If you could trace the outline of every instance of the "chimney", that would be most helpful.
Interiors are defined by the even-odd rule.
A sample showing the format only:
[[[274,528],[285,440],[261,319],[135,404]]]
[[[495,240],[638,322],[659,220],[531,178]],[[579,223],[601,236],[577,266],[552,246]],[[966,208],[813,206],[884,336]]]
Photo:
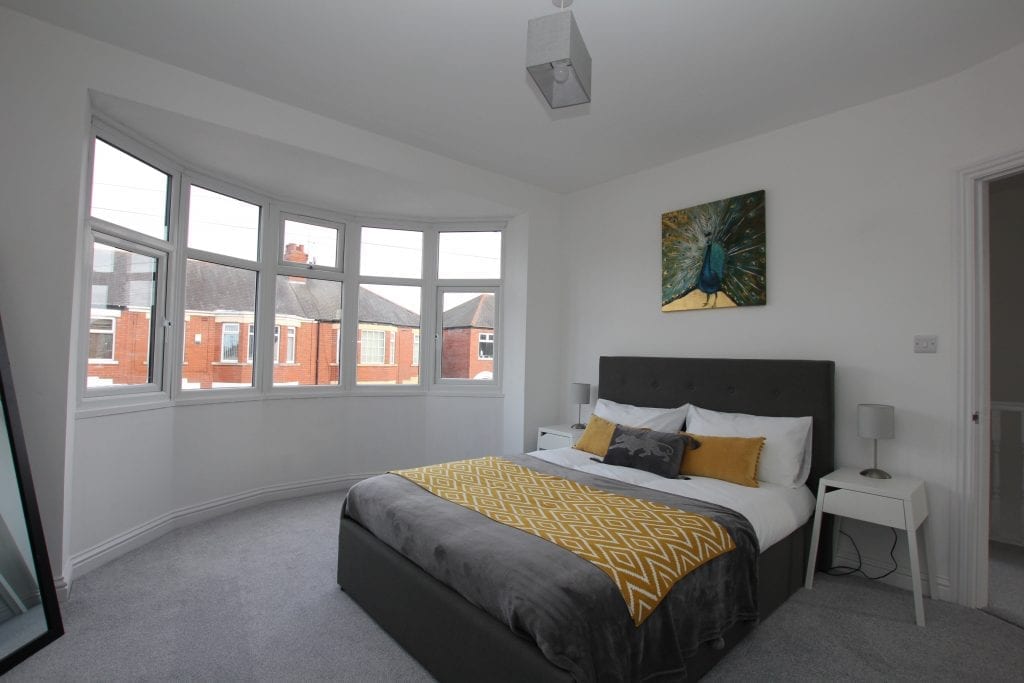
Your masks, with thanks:
[[[284,261],[303,264],[308,264],[308,256],[302,244],[288,243],[285,247],[285,252]],[[287,280],[299,284],[306,284],[306,278],[289,275]]]
[[[308,263],[308,257],[302,244],[288,243],[285,248],[285,253],[284,260],[289,262],[300,263],[304,264]]]

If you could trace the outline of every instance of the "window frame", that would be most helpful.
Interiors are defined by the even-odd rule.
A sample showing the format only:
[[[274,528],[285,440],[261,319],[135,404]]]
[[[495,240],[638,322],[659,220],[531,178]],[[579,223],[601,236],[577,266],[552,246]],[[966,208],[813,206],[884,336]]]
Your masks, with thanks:
[[[302,395],[402,395],[431,393],[490,394],[500,389],[502,290],[504,283],[507,246],[507,220],[486,218],[451,221],[391,219],[373,215],[337,212],[281,200],[262,190],[249,189],[219,171],[212,176],[156,147],[124,127],[94,112],[89,137],[85,177],[86,203],[79,241],[81,276],[76,285],[76,339],[71,351],[75,358],[78,414],[83,416],[124,412],[160,404],[183,405]],[[147,355],[151,382],[137,385],[87,386],[93,249],[96,241],[156,259],[155,293]],[[233,362],[252,365],[252,386],[189,390],[182,388],[189,339],[185,339],[185,275],[189,258],[250,271],[257,281],[254,308],[245,341],[248,350]],[[272,328],[276,326],[274,277],[287,275],[340,282],[342,302],[334,359],[337,364],[337,384],[273,385],[273,368],[281,353],[273,354]],[[358,296],[363,284],[419,287],[419,329],[413,328],[413,359],[417,384],[357,384]],[[91,216],[92,182],[96,137],[168,176],[167,239],[161,239]],[[496,293],[494,380],[440,380],[439,296],[442,291],[461,288]],[[187,246],[190,188],[194,185],[259,207],[259,229],[255,262]],[[439,234],[454,231],[501,231],[501,278],[494,280],[439,280],[437,276]],[[359,276],[361,231],[361,227],[419,231],[422,235],[420,278]],[[337,230],[337,262],[335,267],[284,262],[284,220],[294,220]],[[394,334],[391,363],[399,363],[401,340]],[[239,347],[243,343],[240,326]]]
[[[478,353],[477,360],[494,360],[494,332],[488,333],[478,332],[477,347]],[[491,355],[487,356],[483,355],[483,344],[490,343],[491,347]],[[489,337],[489,339],[484,339],[485,337]]]
[[[175,249],[172,233],[178,219],[181,168],[169,159],[101,120],[94,119],[89,132],[85,182],[85,210],[79,250],[80,275],[75,305],[78,316],[76,344],[71,345],[77,367],[75,393],[80,409],[118,408],[143,402],[166,401],[171,398],[171,368],[182,363],[167,360],[173,357],[168,350],[171,335],[166,334],[172,318],[169,285],[174,279],[171,271]],[[139,384],[88,386],[89,366],[89,332],[92,313],[92,273],[95,246],[97,242],[113,248],[143,255],[156,260],[156,269],[148,348],[148,382]],[[165,217],[168,225],[168,239],[164,240],[93,216],[91,208],[95,149],[97,139],[169,176]],[[115,362],[117,344],[115,331]]]
[[[489,285],[473,286],[463,284],[455,285],[440,284],[437,286],[435,307],[435,343],[434,356],[435,360],[434,381],[437,385],[463,388],[472,387],[485,387],[493,389],[500,387],[501,371],[499,338],[500,339],[502,304],[501,297],[501,286],[493,280],[488,280]],[[442,378],[443,340],[443,301],[445,293],[492,294],[495,298],[494,326],[491,333],[493,337],[493,358],[477,360],[492,360],[492,379],[456,378]],[[478,355],[478,349],[476,353],[471,353],[474,357]]]
[[[102,309],[91,308],[90,313],[88,329],[89,338],[87,342],[87,360],[90,365],[108,365],[117,364],[116,353],[116,348],[117,320],[120,316],[112,315]],[[93,334],[109,334],[111,338],[110,345],[110,358],[95,357],[91,355],[92,346],[91,342]],[[105,330],[95,329],[93,326],[93,320],[109,320],[111,324],[110,331]]]
[[[285,353],[286,358],[285,362],[292,365],[296,364],[296,359],[295,348],[297,337],[297,326],[287,326],[287,332],[286,336],[287,342]]]
[[[255,273],[256,285],[256,295],[253,304],[252,322],[258,336],[260,328],[258,324],[262,300],[267,297],[263,284],[266,270],[264,260],[267,217],[270,210],[268,198],[214,177],[184,169],[181,179],[179,218],[176,234],[181,255],[177,262],[176,304],[174,318],[183,330],[175,336],[180,343],[185,344],[186,318],[186,273],[188,260],[196,260]],[[190,202],[190,190],[193,186],[257,206],[259,211],[256,261],[187,246]],[[203,402],[202,398],[209,396],[226,395],[258,396],[263,393],[262,385],[265,381],[263,365],[259,361],[261,343],[257,335],[256,356],[252,365],[252,377],[250,386],[213,387],[208,389],[185,389],[183,385],[184,375],[182,366],[174,373],[171,395],[179,403]]]
[[[241,323],[237,322],[221,322],[221,344],[220,363],[232,363],[237,364],[241,362],[239,356],[239,350],[241,339]],[[227,334],[228,326],[234,326],[235,346],[235,355],[234,359],[225,357],[225,345],[224,341]]]

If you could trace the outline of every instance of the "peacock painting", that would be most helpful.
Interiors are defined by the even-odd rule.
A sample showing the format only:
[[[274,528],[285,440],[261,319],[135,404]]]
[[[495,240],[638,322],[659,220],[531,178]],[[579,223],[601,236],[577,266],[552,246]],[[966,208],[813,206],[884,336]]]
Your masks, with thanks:
[[[761,190],[662,214],[662,312],[756,305],[764,305],[766,301],[765,274],[766,257],[765,210],[765,191]]]

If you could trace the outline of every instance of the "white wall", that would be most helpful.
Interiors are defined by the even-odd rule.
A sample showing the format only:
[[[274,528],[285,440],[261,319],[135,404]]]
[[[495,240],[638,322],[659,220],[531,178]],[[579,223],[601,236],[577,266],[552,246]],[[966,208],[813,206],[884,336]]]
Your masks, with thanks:
[[[558,242],[559,198],[550,193],[348,126],[60,29],[0,8],[0,284],[0,309],[6,330],[44,526],[58,583],[69,579],[72,556],[84,566],[141,530],[157,530],[183,508],[199,509],[209,502],[243,499],[248,492],[423,463],[428,459],[489,451],[523,450],[525,436],[558,411],[562,356],[552,349],[552,324],[558,304],[549,267]],[[77,313],[71,305],[81,224],[90,89],[350,162],[398,178],[507,205],[514,216],[506,240],[511,257],[503,307],[506,400],[441,398],[271,400],[147,411],[76,420],[67,389],[77,370],[69,341]],[[242,435],[222,429],[225,424],[243,425]]]
[[[1024,149],[1024,45],[972,69],[942,81],[623,178],[569,196],[564,221],[571,248],[569,325],[567,379],[596,382],[599,355],[616,354],[832,359],[837,363],[837,457],[840,465],[860,467],[871,461],[871,443],[856,436],[855,405],[861,402],[891,403],[897,407],[897,438],[879,444],[880,465],[891,472],[924,478],[932,510],[928,539],[936,544],[938,581],[948,590],[951,558],[951,499],[958,457],[952,446],[956,405],[957,321],[954,258],[956,171],[975,162]],[[660,313],[660,217],[661,213],[762,188],[767,191],[767,306],[673,313]],[[886,565],[889,536],[875,527],[850,523],[862,551],[881,565]],[[938,334],[940,352],[931,356],[911,353],[914,334]],[[900,540],[900,567],[907,572],[905,541]]]

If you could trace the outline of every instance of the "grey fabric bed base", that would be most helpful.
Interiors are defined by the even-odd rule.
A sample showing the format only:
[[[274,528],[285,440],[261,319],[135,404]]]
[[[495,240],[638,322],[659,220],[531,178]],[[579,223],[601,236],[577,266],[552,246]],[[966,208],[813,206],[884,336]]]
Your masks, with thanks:
[[[350,518],[342,518],[339,535],[338,583],[344,591],[408,652],[439,680],[452,683],[488,681],[494,683],[571,681],[570,675],[549,662],[532,641],[514,634],[507,626],[472,604],[379,540]],[[758,575],[774,579],[759,581],[758,600],[762,620],[784,602],[802,583],[810,532],[810,522],[760,555]],[[734,625],[726,634],[724,648],[702,647],[695,656],[687,661],[688,679],[694,680],[704,674],[755,626],[754,621]]]

